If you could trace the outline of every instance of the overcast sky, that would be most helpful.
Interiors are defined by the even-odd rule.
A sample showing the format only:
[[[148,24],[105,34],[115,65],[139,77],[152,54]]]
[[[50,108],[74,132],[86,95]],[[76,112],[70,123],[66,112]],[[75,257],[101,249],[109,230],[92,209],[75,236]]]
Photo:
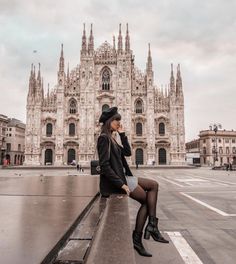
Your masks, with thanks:
[[[41,70],[44,80],[44,88],[49,82],[51,88],[56,84],[58,64],[61,43],[64,43],[65,64],[70,63],[70,69],[79,64],[83,23],[86,23],[87,36],[89,32],[90,23],[93,23],[95,43],[95,49],[106,40],[111,43],[113,34],[117,37],[119,23],[122,23],[123,36],[125,32],[125,24],[129,23],[131,42],[131,48],[135,56],[136,66],[144,71],[146,63],[148,43],[150,42],[154,68],[155,84],[159,86],[169,84],[170,70],[170,64],[174,62],[174,68],[180,62],[185,100],[185,117],[186,141],[196,138],[200,130],[208,129],[210,123],[221,123],[224,129],[236,129],[236,0],[209,0],[205,1],[193,0],[153,0],[149,1],[131,0],[82,0],[60,0],[54,1],[46,0],[0,0],[0,113],[8,116],[17,118],[25,122],[26,110],[26,100],[28,89],[28,82],[31,63],[41,63]]]

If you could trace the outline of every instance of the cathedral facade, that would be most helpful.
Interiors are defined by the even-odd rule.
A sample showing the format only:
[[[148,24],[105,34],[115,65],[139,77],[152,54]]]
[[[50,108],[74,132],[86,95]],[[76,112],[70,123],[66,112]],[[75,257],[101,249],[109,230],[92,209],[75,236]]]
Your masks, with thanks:
[[[132,148],[132,156],[127,160],[130,164],[159,165],[181,165],[185,163],[185,138],[184,115],[184,100],[181,75],[179,64],[174,78],[173,65],[171,65],[169,86],[164,91],[154,84],[154,75],[152,67],[152,59],[149,45],[146,67],[146,72],[141,72],[135,65],[134,56],[130,46],[130,34],[127,26],[124,42],[122,36],[120,24],[117,44],[114,36],[112,45],[106,41],[95,50],[92,24],[88,39],[84,26],[80,56],[80,63],[73,70],[65,70],[64,53],[62,44],[59,62],[58,81],[53,90],[44,93],[43,81],[40,70],[40,64],[37,74],[32,64],[29,81],[29,89],[27,99],[27,113],[25,145],[25,165],[65,165],[75,161],[82,165],[89,165],[90,161],[96,157],[96,140],[100,132],[99,118],[102,110],[116,105],[122,117],[122,122]]]

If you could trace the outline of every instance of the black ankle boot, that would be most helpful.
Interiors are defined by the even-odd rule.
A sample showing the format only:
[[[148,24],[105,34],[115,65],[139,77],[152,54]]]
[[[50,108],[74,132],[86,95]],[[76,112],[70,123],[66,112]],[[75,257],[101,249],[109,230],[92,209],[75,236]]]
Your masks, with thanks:
[[[151,216],[150,215],[148,224],[145,229],[145,233],[144,238],[146,239],[150,239],[150,234],[154,240],[163,243],[168,243],[170,242],[163,237],[158,229],[158,218]]]
[[[132,235],[134,248],[141,256],[150,257],[152,257],[152,255],[146,251],[142,243],[142,234],[144,234],[140,232],[140,233],[134,230]]]

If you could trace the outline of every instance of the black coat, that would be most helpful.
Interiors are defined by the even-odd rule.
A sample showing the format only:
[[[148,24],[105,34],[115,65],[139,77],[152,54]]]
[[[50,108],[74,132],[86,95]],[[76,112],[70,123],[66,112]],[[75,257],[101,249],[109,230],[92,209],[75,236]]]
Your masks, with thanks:
[[[104,196],[108,196],[113,193],[126,193],[121,187],[122,185],[127,183],[125,176],[133,176],[127,163],[125,156],[131,156],[131,149],[127,137],[124,133],[120,133],[121,142],[123,147],[119,145],[114,141],[110,139],[106,134],[101,134],[98,139],[97,145],[99,160],[99,164],[101,169],[100,180],[100,193]]]

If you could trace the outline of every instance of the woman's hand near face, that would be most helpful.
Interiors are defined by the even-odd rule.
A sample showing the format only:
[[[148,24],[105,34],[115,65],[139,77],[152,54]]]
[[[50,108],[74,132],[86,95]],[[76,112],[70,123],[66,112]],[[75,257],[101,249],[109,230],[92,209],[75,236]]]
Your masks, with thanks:
[[[121,188],[125,191],[128,196],[130,195],[130,190],[128,186],[124,184],[123,184]]]
[[[120,124],[118,129],[116,130],[120,133],[121,133],[125,132],[123,127],[122,124]]]

